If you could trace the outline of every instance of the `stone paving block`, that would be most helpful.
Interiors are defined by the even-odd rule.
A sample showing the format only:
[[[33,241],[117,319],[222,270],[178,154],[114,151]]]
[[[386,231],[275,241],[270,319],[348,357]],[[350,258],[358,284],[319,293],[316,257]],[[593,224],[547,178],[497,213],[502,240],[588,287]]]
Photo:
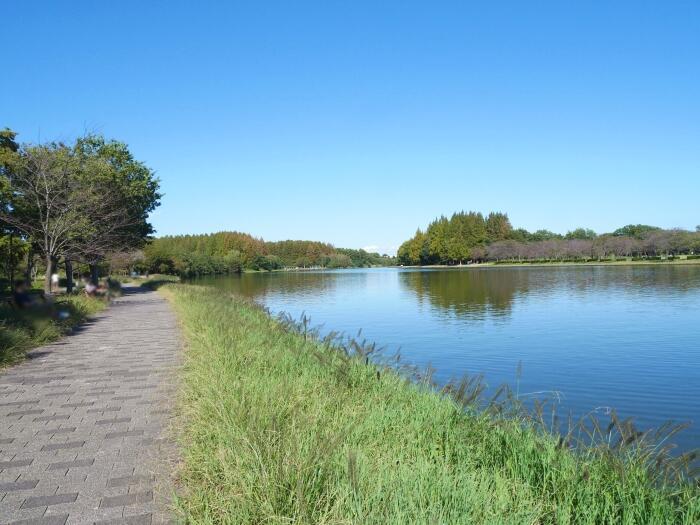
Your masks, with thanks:
[[[65,525],[69,516],[66,514],[57,514],[55,515],[45,515],[41,517],[21,520],[12,522],[8,525]]]
[[[25,524],[42,523],[34,521],[42,518],[46,510],[46,506],[42,508],[20,509],[18,505],[17,508],[11,508],[0,504],[0,523],[7,524]]]
[[[7,483],[0,483],[0,492],[9,492],[23,490],[29,490],[34,489],[37,485],[39,481],[37,480],[31,480],[27,481],[18,481]]]
[[[152,514],[146,513],[147,514],[130,515],[114,520],[109,520],[99,521],[95,522],[95,525],[152,525]]]
[[[104,439],[111,439],[129,437],[139,436],[143,436],[145,430],[139,429],[136,430],[116,432],[107,433]]]
[[[13,407],[27,405],[31,405],[40,403],[40,399],[26,399],[28,400],[23,400],[8,402],[4,402],[0,403],[0,407]]]
[[[120,487],[132,485],[138,485],[151,483],[155,481],[155,477],[152,475],[135,475],[131,476],[126,476],[122,477],[112,478],[107,481],[107,487]]]
[[[107,406],[109,407],[104,407],[91,409],[87,410],[87,413],[96,413],[111,412],[120,411],[122,407],[111,406]]]
[[[41,431],[41,433],[46,434],[65,434],[74,432],[76,429],[76,427],[68,427],[60,428],[62,427],[58,427],[56,428],[51,428],[44,430]]]
[[[34,496],[26,498],[21,507],[22,508],[44,507],[64,503],[73,502],[77,499],[78,493],[64,493],[60,494],[56,494],[44,496]]]
[[[11,412],[7,414],[7,417],[23,416],[28,415],[34,415],[43,413],[45,411],[42,409],[26,409],[28,410],[23,410]]]
[[[97,425],[105,425],[123,423],[127,423],[131,421],[131,417],[123,417],[119,418],[105,419],[98,420],[94,423]]]
[[[81,447],[86,443],[83,441],[72,441],[68,442],[58,443],[53,443],[42,446],[41,451],[51,451],[63,449],[68,449]]]
[[[134,505],[151,502],[153,499],[153,491],[146,491],[144,492],[137,492],[118,496],[104,497],[100,503],[100,507],[102,508]]]
[[[66,420],[70,418],[70,414],[53,414],[55,415],[36,417],[38,418],[34,418],[34,421],[39,422],[44,422],[62,420]]]
[[[48,465],[47,470],[63,469],[67,469],[90,466],[94,464],[94,459],[81,459],[83,460],[78,460],[62,462],[54,463]]]
[[[123,516],[123,508],[119,507],[102,509],[98,507],[99,508],[82,509],[71,513],[66,525],[81,524],[112,523],[125,523]]]
[[[0,482],[12,482],[18,480],[20,476],[19,472],[15,470],[7,470],[3,471],[0,471]]]
[[[84,402],[66,403],[61,405],[62,408],[71,408],[86,407],[95,405],[93,401],[82,401]]]
[[[11,469],[15,468],[24,467],[31,465],[33,461],[32,459],[20,459],[22,460],[6,461],[0,461],[0,470]]]

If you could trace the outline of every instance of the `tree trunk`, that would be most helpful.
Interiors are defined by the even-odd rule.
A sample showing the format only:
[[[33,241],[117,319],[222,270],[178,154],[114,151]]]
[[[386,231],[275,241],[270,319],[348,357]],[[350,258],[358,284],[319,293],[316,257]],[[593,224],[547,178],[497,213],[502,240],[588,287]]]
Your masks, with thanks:
[[[68,294],[72,293],[74,284],[73,283],[73,268],[72,261],[65,259],[66,281],[66,290]]]
[[[27,263],[25,275],[25,282],[27,287],[31,289],[32,283],[32,273],[33,261],[34,257],[33,256],[31,244],[30,244],[27,255]]]
[[[14,271],[15,267],[14,254],[13,235],[11,232],[9,235],[9,262],[10,264],[9,269],[10,289],[14,291]]]
[[[95,285],[98,285],[99,283],[98,267],[97,264],[89,264],[91,278],[91,282]]]
[[[51,279],[53,264],[53,258],[50,254],[46,254],[46,270],[45,275],[44,290],[47,295],[51,295],[52,291],[52,284]]]

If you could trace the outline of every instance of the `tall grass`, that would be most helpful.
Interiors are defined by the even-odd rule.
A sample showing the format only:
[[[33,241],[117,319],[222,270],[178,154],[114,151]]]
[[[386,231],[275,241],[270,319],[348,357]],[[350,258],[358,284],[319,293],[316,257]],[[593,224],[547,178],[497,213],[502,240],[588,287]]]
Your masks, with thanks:
[[[634,446],[581,446],[574,452],[568,446],[572,436],[556,437],[543,431],[537,417],[525,417],[504,408],[504,403],[482,404],[478,381],[467,381],[439,392],[427,381],[412,382],[405,375],[371,363],[364,344],[341,345],[319,340],[307,326],[272,319],[261,309],[244,300],[203,286],[169,285],[162,289],[179,312],[187,343],[180,408],[180,438],[183,460],[179,474],[182,491],[177,502],[184,521],[195,523],[343,524],[348,523],[476,523],[501,524],[700,523],[700,489],[676,470],[655,471],[651,454],[643,439]],[[601,435],[613,436],[612,430],[600,429]],[[618,421],[618,435],[627,424]]]
[[[6,304],[0,305],[0,368],[7,366],[21,360],[27,351],[60,338],[73,328],[104,308],[106,304],[103,300],[76,295],[59,297],[53,305],[41,305],[33,309],[23,310],[17,310]]]

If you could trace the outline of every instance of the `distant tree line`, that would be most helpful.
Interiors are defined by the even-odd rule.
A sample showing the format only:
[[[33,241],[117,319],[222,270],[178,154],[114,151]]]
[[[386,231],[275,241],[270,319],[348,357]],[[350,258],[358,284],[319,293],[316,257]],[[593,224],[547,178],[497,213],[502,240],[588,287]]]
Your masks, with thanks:
[[[383,266],[396,263],[394,258],[376,253],[369,253],[363,250],[336,248],[330,244],[313,241],[289,240],[274,242],[268,242],[245,233],[235,232],[219,232],[213,234],[166,236],[155,239],[144,248],[141,267],[151,272],[175,274],[183,276],[236,273],[246,270],[272,270],[286,268],[337,268]]]
[[[452,215],[449,219],[443,216],[430,223],[425,232],[419,229],[414,236],[400,246],[397,256],[399,263],[407,265],[457,264],[488,261],[579,261],[625,257],[649,258],[700,254],[700,225],[693,231],[678,229],[664,229],[647,225],[627,225],[613,232],[599,235],[591,229],[579,228],[562,235],[546,230],[531,232],[521,228],[514,229],[505,213],[493,212],[485,216],[476,212],[460,212]]]
[[[10,282],[21,279],[31,282],[39,266],[45,273],[44,292],[52,293],[51,273],[57,273],[60,265],[64,265],[68,290],[72,289],[76,265],[85,266],[93,280],[98,279],[98,270],[113,253],[129,252],[144,246],[153,230],[147,217],[160,203],[159,182],[152,170],[134,158],[126,144],[93,134],[81,137],[71,143],[53,142],[38,144],[19,144],[13,131],[0,129],[0,259],[0,270]]]

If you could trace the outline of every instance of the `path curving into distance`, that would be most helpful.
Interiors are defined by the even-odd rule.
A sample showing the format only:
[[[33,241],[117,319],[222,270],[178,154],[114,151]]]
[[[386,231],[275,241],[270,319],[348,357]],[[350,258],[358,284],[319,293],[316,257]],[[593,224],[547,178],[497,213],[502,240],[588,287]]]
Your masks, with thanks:
[[[180,357],[180,342],[175,316],[167,302],[155,292],[125,287],[125,295],[73,334],[57,342],[32,351],[27,361],[0,372],[0,523],[52,524],[97,523],[122,523],[145,524],[173,521],[166,509],[172,498],[171,466],[174,456],[174,446],[168,436],[168,422],[174,402],[176,372]]]

